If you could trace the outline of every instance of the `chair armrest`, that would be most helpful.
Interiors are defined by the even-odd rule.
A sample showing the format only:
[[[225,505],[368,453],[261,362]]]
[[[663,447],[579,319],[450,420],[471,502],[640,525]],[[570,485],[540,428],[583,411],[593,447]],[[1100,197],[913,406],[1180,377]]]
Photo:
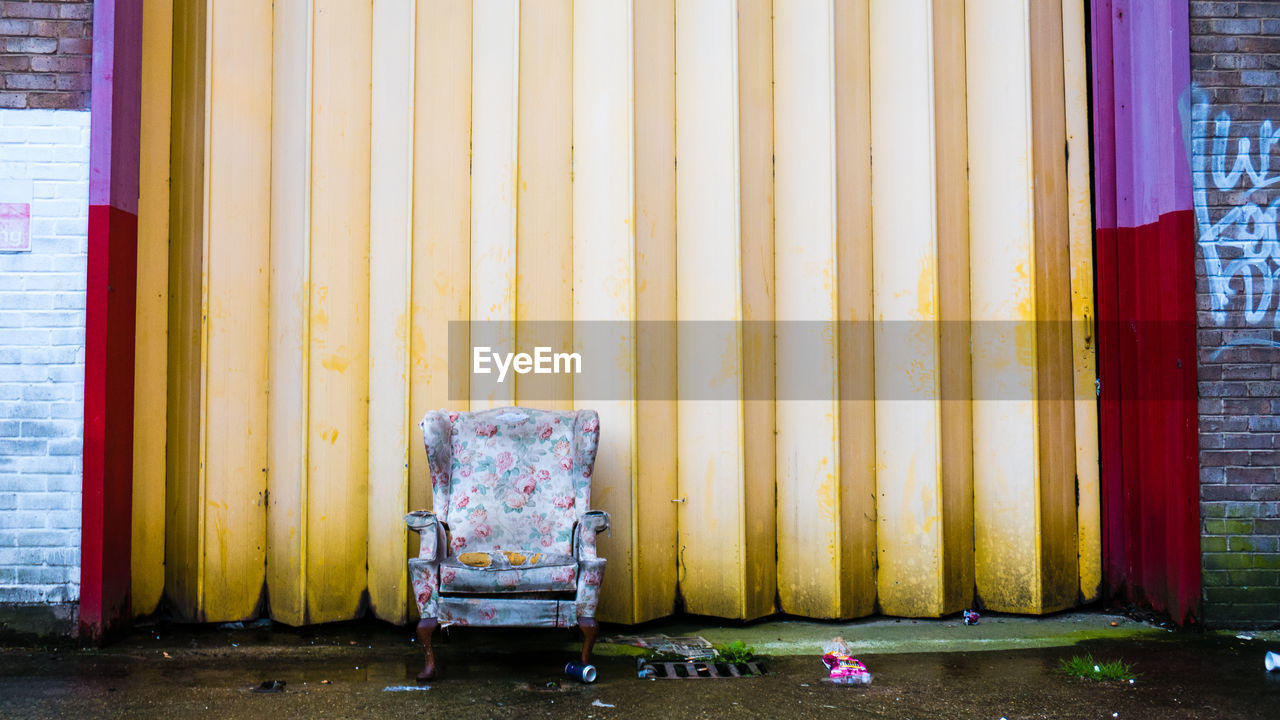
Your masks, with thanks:
[[[404,516],[406,524],[410,530],[420,534],[420,546],[419,559],[434,561],[442,560],[440,550],[447,545],[444,538],[447,527],[433,512],[424,510],[410,512]]]
[[[579,521],[575,541],[575,554],[579,560],[597,559],[596,546],[596,538],[598,533],[610,529],[610,518],[608,512],[596,510],[586,512]]]
[[[579,522],[577,530],[575,553],[579,564],[579,573],[575,603],[578,619],[595,618],[600,596],[600,591],[606,564],[606,560],[597,556],[596,541],[598,533],[610,529],[610,517],[606,511],[590,511],[585,513]]]

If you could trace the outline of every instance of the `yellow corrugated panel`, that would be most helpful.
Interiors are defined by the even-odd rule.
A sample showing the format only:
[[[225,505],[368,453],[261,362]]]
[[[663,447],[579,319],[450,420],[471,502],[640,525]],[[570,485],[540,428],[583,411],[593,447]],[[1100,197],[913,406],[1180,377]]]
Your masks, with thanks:
[[[970,332],[967,324],[970,314],[970,255],[968,213],[967,76],[965,58],[964,13],[960,3],[935,0],[932,9],[935,125],[934,129],[936,226],[938,249],[937,309],[940,371],[938,387],[942,398],[940,405],[943,543],[944,574],[943,607],[954,612],[971,603],[974,572],[973,531],[973,469]]]
[[[843,616],[842,560],[843,556],[839,397],[838,328],[839,311],[836,206],[834,5],[828,0],[809,0],[775,6],[774,55],[776,226],[777,405],[778,577],[782,610],[793,614],[831,618]]]
[[[874,382],[874,337],[871,323],[873,262],[872,241],[869,15],[869,0],[846,0],[834,4],[837,231],[837,281],[839,302],[840,430],[841,564],[841,616],[862,616],[872,612],[876,600],[875,567],[877,550],[876,539]]]
[[[637,622],[668,615],[674,606],[677,582],[677,503],[670,502],[677,497],[677,347],[675,324],[669,321],[676,316],[675,67],[675,0],[652,0],[635,6],[634,80],[636,263],[636,314],[638,322],[636,384],[637,402],[635,442],[636,476],[645,478],[635,488],[636,530],[634,546],[636,575],[634,598]]]
[[[206,196],[203,282],[205,295],[203,440],[201,506],[203,547],[198,581],[203,589],[198,611],[209,622],[256,617],[264,588],[266,535],[267,391],[267,318],[269,263],[271,135],[271,9],[258,2],[243,0],[209,5],[205,167]]]
[[[156,611],[164,588],[167,385],[166,381],[168,320],[169,193],[173,51],[173,0],[146,0],[143,6],[143,46],[140,133],[134,411],[132,507],[131,606],[136,617]]]
[[[414,206],[410,399],[410,417],[415,423],[430,410],[444,408],[466,410],[469,390],[463,368],[450,368],[448,348],[449,322],[465,322],[469,319],[470,277],[470,183],[472,4],[469,0],[420,0],[417,10],[413,171]],[[428,509],[431,505],[430,478],[420,434],[414,432],[410,447],[410,507]],[[450,373],[460,379],[457,397],[450,398]],[[418,535],[409,535],[409,554],[417,556]],[[416,605],[411,602],[410,613],[416,613]]]
[[[476,4],[472,26],[471,253],[471,336],[475,347],[489,347],[494,352],[509,353],[514,351],[514,335],[516,276],[516,186],[519,55],[519,5],[517,0],[493,0]],[[471,385],[471,402],[477,408],[505,406],[513,403],[515,383],[499,383],[497,373],[476,374]]]
[[[688,0],[676,4],[676,193],[676,313],[683,322],[678,331],[678,388],[690,398],[678,404],[679,580],[687,609],[693,613],[742,618],[746,610],[745,486],[743,448],[741,321],[741,257],[738,160],[737,3],[720,0]],[[720,400],[695,399],[713,394]]]
[[[1069,322],[1072,317],[1070,237],[1071,228],[1066,159],[1063,148],[1067,147],[1062,16],[1062,0],[1037,0],[1030,2],[1030,75],[1035,199],[1036,329],[1040,496],[1041,603],[1032,612],[1050,612],[1074,606],[1079,596],[1076,477],[1076,446],[1072,334]]]
[[[574,321],[632,322],[636,319],[636,274],[634,218],[633,9],[630,0],[599,0],[573,4],[573,142],[574,152],[573,203]],[[634,388],[636,375],[636,337],[626,330],[616,333],[599,332],[574,336],[574,350],[605,365],[602,387],[584,392],[575,382],[575,406],[593,407],[599,412],[602,436],[593,475],[592,506],[610,511],[613,521],[612,535],[601,539],[600,554],[608,558],[607,581],[603,584],[599,618],[606,621],[632,622],[637,618],[634,552],[637,533],[635,454],[636,402],[617,399],[617,388]]]
[[[967,269],[966,265],[942,262],[959,253],[963,240],[963,218],[952,193],[964,192],[963,149],[952,142],[955,122],[963,122],[965,85],[956,85],[948,69],[963,63],[963,45],[954,42],[955,4],[943,2],[875,0],[870,7],[871,109],[875,161],[872,169],[875,354],[879,600],[885,613],[912,616],[937,615],[961,609],[972,587],[963,549],[947,539],[961,540],[970,518],[954,512],[973,484],[950,433],[957,432],[957,413],[940,404],[955,368],[954,345],[943,337],[940,322],[949,316],[954,295],[943,286]]]
[[[774,141],[773,92],[773,39],[772,2],[768,0],[738,0],[737,32],[740,213],[741,255],[741,316],[745,324],[742,333],[743,442],[745,575],[744,619],[750,619],[776,612],[777,580],[775,454],[775,404],[772,399],[775,381],[775,340],[770,323],[775,318],[774,198],[773,157]]]
[[[1071,605],[1077,594],[1074,479],[1075,441],[1071,418],[1070,345],[1065,183],[1060,6],[1047,13],[1041,5],[991,1],[967,3],[968,63],[970,67],[970,224],[974,258],[971,286],[975,326],[974,351],[975,540],[977,592],[988,608],[1014,612],[1047,612]]]
[[[978,590],[984,601],[1030,608],[1038,605],[1038,482],[1036,452],[1034,299],[1034,231],[1029,83],[1029,43],[1025,3],[973,2],[967,3],[971,165],[970,225],[973,255],[983,261],[972,266],[972,316],[975,323],[974,354],[975,533]]]
[[[372,135],[370,187],[369,326],[368,557],[367,580],[371,609],[378,618],[402,624],[407,618],[408,577],[404,556],[408,533],[402,517],[409,509],[409,453],[418,436],[409,417],[409,334],[412,267],[413,195],[413,149],[415,4],[381,1],[373,4]]]
[[[171,213],[170,219],[168,368],[165,392],[168,396],[165,507],[165,593],[178,616],[189,620],[198,618],[199,533],[203,531],[199,510],[202,469],[200,460],[202,411],[201,313],[204,222],[205,96],[205,7],[203,3],[180,3],[174,7],[174,38]]]
[[[515,318],[521,323],[516,341],[521,352],[533,353],[538,346],[564,350],[572,346],[572,329],[567,320],[572,317],[573,263],[572,230],[572,4],[570,0],[521,0],[519,12],[519,49],[518,170],[516,199],[518,249],[516,253]],[[515,377],[515,399],[519,404],[543,408],[567,409],[573,407],[573,376],[565,374],[533,375]]]
[[[251,2],[183,8],[174,18],[183,38],[175,48],[175,173],[181,188],[172,197],[174,227],[170,263],[172,297],[170,335],[170,423],[166,537],[166,586],[180,616],[212,621],[253,617],[260,607],[265,574],[266,472],[266,327],[270,178],[270,10]]]
[[[271,260],[269,320],[268,506],[267,582],[272,618],[295,626],[307,623],[306,582],[309,378],[308,326],[310,295],[310,183],[312,148],[312,55],[314,15],[313,0],[278,0],[274,5],[273,55]]]
[[[1070,219],[1071,308],[1075,406],[1076,475],[1078,516],[1077,521],[1080,600],[1085,603],[1098,599],[1102,582],[1097,402],[1095,391],[1096,363],[1094,338],[1092,201],[1091,197],[1088,99],[1089,85],[1085,14],[1083,3],[1062,2],[1063,64],[1068,157],[1067,164],[1067,188]]]
[[[313,623],[354,617],[364,592],[367,535],[369,291],[369,238],[371,5],[340,0],[315,0],[312,57],[312,133],[309,232],[310,242],[308,338],[308,385],[306,510],[306,612]]]

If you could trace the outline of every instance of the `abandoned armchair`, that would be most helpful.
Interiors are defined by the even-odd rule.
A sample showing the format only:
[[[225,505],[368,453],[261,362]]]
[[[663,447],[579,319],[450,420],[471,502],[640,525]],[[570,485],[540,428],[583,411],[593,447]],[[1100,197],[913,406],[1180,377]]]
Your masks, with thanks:
[[[596,535],[610,526],[608,513],[590,510],[590,487],[600,425],[595,411],[558,412],[512,407],[465,413],[430,411],[421,423],[432,483],[434,512],[418,511],[406,515],[407,526],[420,534],[420,554],[408,563],[420,616],[417,635],[426,659],[420,680],[434,677],[433,633],[441,625],[581,627],[584,637],[581,662],[588,663],[597,632],[595,616],[606,561],[596,555]]]

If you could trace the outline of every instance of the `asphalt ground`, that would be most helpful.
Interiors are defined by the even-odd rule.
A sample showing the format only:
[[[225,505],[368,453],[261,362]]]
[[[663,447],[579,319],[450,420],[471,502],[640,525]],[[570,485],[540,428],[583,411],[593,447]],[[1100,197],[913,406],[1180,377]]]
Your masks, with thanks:
[[[883,619],[841,624],[781,620],[725,627],[693,618],[632,628],[603,627],[602,639],[627,634],[701,635],[718,644],[738,639],[755,648],[769,673],[761,678],[654,680],[637,678],[635,658],[649,651],[622,644],[597,644],[598,682],[588,685],[565,678],[562,665],[575,657],[576,639],[567,631],[455,628],[436,646],[440,675],[424,685],[415,681],[422,657],[408,630],[381,623],[361,622],[295,629],[279,625],[231,629],[215,626],[151,625],[102,650],[33,645],[0,647],[0,717],[288,718],[714,718],[1007,718],[1211,718],[1280,718],[1280,672],[1265,672],[1263,652],[1280,649],[1280,633],[1191,632],[1171,631],[1100,613],[1070,613],[1043,619],[988,617],[968,628],[957,620],[921,621]],[[820,646],[834,635],[844,636],[875,677],[870,686],[838,686],[825,682]],[[1139,675],[1133,683],[1070,678],[1057,668],[1062,659],[1088,652],[1101,661],[1123,659]],[[263,681],[283,681],[280,693],[253,692]]]

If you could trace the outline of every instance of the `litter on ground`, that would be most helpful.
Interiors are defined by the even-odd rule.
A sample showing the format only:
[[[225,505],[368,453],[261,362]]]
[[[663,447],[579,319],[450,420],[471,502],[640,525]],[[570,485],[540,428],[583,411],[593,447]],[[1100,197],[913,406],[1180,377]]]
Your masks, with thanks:
[[[828,669],[829,675],[826,681],[838,684],[870,684],[872,678],[865,665],[859,660],[853,657],[849,647],[842,637],[837,637],[823,647],[824,653],[822,660]]]
[[[383,691],[386,692],[402,692],[425,691],[430,690],[430,686],[426,685],[397,685],[395,686],[386,686]]]
[[[610,639],[611,643],[630,645],[642,648],[651,649],[657,652],[674,654],[691,660],[708,659],[715,658],[718,654],[709,641],[700,636],[671,637],[662,634],[643,636],[616,636]]]
[[[268,680],[260,683],[257,687],[253,688],[253,692],[260,693],[282,693],[287,681],[275,680]]]

